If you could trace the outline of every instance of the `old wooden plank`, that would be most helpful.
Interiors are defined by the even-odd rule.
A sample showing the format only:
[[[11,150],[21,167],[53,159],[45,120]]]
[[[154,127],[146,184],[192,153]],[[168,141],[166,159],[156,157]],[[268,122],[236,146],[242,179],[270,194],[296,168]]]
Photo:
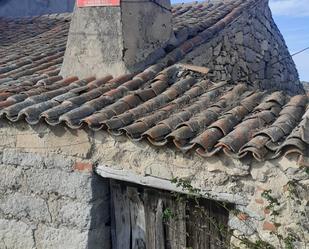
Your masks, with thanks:
[[[229,239],[227,235],[220,232],[220,226],[227,225],[229,212],[215,202],[203,199],[199,199],[198,206],[194,198],[186,201],[176,201],[172,194],[168,192],[155,189],[142,188],[133,185],[111,181],[111,191],[112,229],[113,249],[182,249],[186,248],[201,249],[226,249],[228,246],[224,243]],[[164,219],[164,213],[168,208],[172,214],[168,219]]]
[[[232,207],[226,207],[222,204],[217,203],[213,202],[212,207],[213,205],[213,214],[216,218],[217,222],[219,226],[218,236],[221,241],[221,247],[219,248],[225,249],[229,248],[231,235],[230,234],[228,229],[228,225],[229,211]]]
[[[187,241],[186,236],[186,203],[181,201],[180,202],[175,200],[175,198],[171,198],[170,196],[166,196],[165,200],[166,206],[170,211],[171,213],[171,217],[167,219],[166,219],[165,223],[166,227],[166,249],[181,249],[186,248]]]
[[[130,205],[131,225],[131,249],[146,249],[146,230],[145,215],[145,211],[143,201],[141,200],[137,189],[132,187],[128,187],[127,190],[128,197],[130,201]]]
[[[114,194],[115,196],[115,192],[111,192],[113,191],[111,187],[112,185],[113,180],[108,181],[110,182],[110,210],[111,228],[111,236],[112,248],[116,248],[117,242],[116,222],[115,215],[115,208],[114,203],[115,199]]]
[[[145,189],[143,197],[144,198],[145,216],[146,222],[145,220],[146,226],[146,248],[149,249],[157,249],[156,246],[156,226],[155,228],[156,220],[156,212],[158,196],[154,190]]]
[[[97,174],[105,178],[113,179],[121,181],[124,181],[137,184],[143,186],[151,187],[156,189],[187,194],[190,192],[185,190],[181,187],[178,187],[168,179],[166,179],[150,176],[142,176],[135,173],[129,170],[124,170],[114,169],[110,167],[102,165],[99,165],[95,170]],[[242,195],[225,193],[210,191],[206,191],[202,189],[199,195],[218,201],[228,202],[237,205],[249,205],[249,200],[244,198]]]
[[[210,249],[223,249],[224,247],[224,242],[221,235],[220,231],[220,227],[221,225],[220,220],[218,217],[218,213],[220,209],[220,207],[214,202],[210,201],[208,202],[209,207],[210,217],[212,217],[213,221],[213,222],[210,223],[210,230],[211,234],[210,241]]]
[[[178,64],[182,67],[188,70],[196,72],[203,74],[205,74],[205,75],[209,73],[210,69],[206,67],[204,67],[188,64]]]
[[[187,210],[187,227],[188,239],[187,243],[188,247],[190,247],[196,249],[209,249],[210,245],[209,217],[208,207],[204,205],[201,203],[196,204],[195,202],[191,202],[188,209]]]
[[[111,212],[113,217],[112,220],[112,225],[111,223],[113,234],[112,232],[113,242],[113,249],[130,249],[131,233],[130,210],[129,201],[126,194],[125,189],[121,187],[121,185],[111,180],[111,197],[112,203],[111,207],[114,209]]]
[[[163,215],[163,202],[161,198],[159,198],[157,202],[156,215],[156,221],[155,225],[156,231],[156,248],[165,249],[165,237],[164,232]]]

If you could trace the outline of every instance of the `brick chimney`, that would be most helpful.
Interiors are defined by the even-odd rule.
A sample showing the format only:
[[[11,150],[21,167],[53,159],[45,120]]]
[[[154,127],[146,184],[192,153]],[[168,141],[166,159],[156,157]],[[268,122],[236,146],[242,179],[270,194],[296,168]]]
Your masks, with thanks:
[[[99,77],[108,74],[115,76],[125,73],[137,71],[143,69],[146,65],[155,61],[163,47],[171,37],[172,31],[170,4],[170,0],[82,0],[77,0],[72,18],[65,56],[61,72],[61,76],[65,76],[75,75],[81,78],[93,75]]]

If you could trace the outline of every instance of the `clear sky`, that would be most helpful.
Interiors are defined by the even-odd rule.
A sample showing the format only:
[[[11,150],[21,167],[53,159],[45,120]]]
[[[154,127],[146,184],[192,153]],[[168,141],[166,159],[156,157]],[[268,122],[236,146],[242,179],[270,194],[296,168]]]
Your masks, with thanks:
[[[309,46],[309,0],[270,0],[270,6],[272,10],[274,18],[285,39],[291,53],[296,52]],[[300,75],[300,79],[309,82],[309,49],[303,53],[295,56],[294,59],[295,62]]]
[[[272,10],[274,18],[285,39],[291,54],[292,54],[306,47],[309,47],[309,0],[270,0],[270,6]],[[297,67],[301,80],[308,81],[309,83],[309,49],[301,54],[297,55],[293,57]],[[180,2],[193,2],[193,0],[172,0],[173,3]]]

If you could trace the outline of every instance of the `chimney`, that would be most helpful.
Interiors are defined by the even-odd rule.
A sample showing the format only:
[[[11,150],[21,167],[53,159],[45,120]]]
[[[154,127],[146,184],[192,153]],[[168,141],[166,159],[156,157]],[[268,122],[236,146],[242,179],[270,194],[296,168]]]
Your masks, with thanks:
[[[171,7],[170,0],[77,0],[72,18],[64,61],[61,71],[61,75],[65,77],[75,75],[81,78],[92,76],[100,77],[109,74],[116,76],[126,73],[142,70],[148,64],[153,63],[162,52],[162,48],[168,41],[171,37],[172,33],[171,14]]]

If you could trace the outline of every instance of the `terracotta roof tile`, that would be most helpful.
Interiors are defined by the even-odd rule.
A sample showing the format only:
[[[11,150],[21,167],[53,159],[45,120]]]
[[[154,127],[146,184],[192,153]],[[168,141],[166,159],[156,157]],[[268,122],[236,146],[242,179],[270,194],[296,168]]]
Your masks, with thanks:
[[[259,161],[275,158],[283,155],[296,154],[302,160],[309,152],[309,105],[308,96],[302,95],[291,97],[282,92],[260,91],[245,84],[237,84],[233,82],[211,82],[207,76],[208,69],[194,66],[177,64],[187,53],[208,40],[236,18],[247,6],[251,6],[255,1],[234,0],[223,3],[202,3],[175,5],[172,10],[175,38],[163,48],[165,56],[143,71],[114,78],[109,75],[99,79],[92,77],[81,79],[74,77],[63,79],[58,76],[65,49],[70,17],[68,15],[48,16],[33,19],[9,20],[0,19],[0,116],[15,122],[24,119],[31,125],[43,121],[51,125],[65,124],[75,129],[85,126],[95,130],[106,130],[115,135],[126,135],[133,140],[146,140],[156,146],[174,146],[184,152],[191,151],[205,158],[223,152],[230,156],[238,158],[252,157]]]

